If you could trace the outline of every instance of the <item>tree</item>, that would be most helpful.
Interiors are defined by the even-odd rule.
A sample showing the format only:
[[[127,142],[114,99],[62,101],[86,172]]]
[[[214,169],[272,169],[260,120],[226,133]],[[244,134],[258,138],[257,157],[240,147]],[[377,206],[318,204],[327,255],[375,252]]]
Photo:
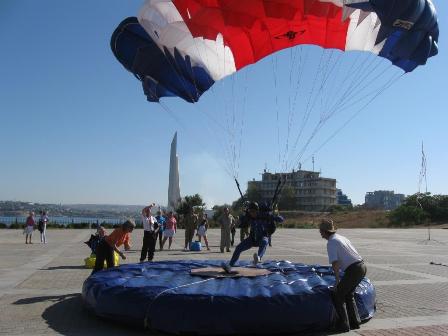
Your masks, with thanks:
[[[399,224],[423,224],[427,221],[432,222],[448,221],[448,195],[432,195],[429,193],[417,193],[406,198],[402,205],[390,213],[389,217],[390,217],[392,223]]]
[[[230,205],[225,204],[223,205],[215,205],[213,208],[214,211],[213,220],[216,221],[221,217],[224,212],[224,208],[227,208],[232,209]]]
[[[285,185],[283,188],[279,197],[278,207],[283,210],[294,210],[296,207],[296,198],[295,191],[293,187],[289,185]]]
[[[176,210],[177,213],[181,215],[185,215],[192,212],[195,208],[201,212],[203,211],[205,204],[199,194],[194,194],[196,195],[189,196],[185,196]]]
[[[257,202],[261,202],[262,200],[262,195],[258,187],[254,184],[249,184],[245,195],[245,199],[249,201]]]

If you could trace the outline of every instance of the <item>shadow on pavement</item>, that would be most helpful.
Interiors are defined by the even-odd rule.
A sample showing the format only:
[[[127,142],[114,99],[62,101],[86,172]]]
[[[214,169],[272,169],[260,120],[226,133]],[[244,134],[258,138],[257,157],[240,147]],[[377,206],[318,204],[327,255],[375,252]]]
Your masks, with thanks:
[[[55,266],[39,269],[42,270],[71,270],[88,269],[83,265],[72,265],[70,266]]]
[[[97,317],[84,308],[81,296],[82,295],[77,293],[55,296],[46,296],[27,298],[18,300],[12,304],[24,305],[27,304],[40,303],[48,301],[53,303],[42,312],[42,317],[51,329],[57,333],[63,335],[99,335],[110,336],[127,335],[134,336],[151,334],[142,330],[134,329],[111,322]]]
[[[12,304],[21,305],[48,302],[53,303],[44,310],[42,317],[51,329],[62,335],[93,335],[116,336],[120,335],[139,336],[147,335],[160,336],[166,334],[152,332],[125,326],[100,318],[89,312],[83,305],[81,294],[77,293],[63,295],[34,297],[17,300]],[[319,333],[301,333],[300,336],[318,336],[335,335],[338,333],[330,332],[321,332]]]
[[[201,255],[216,254],[224,254],[218,251],[200,251],[196,252],[190,251],[184,251],[180,253],[171,253],[168,255],[173,256],[178,256],[182,255],[183,256],[194,255],[198,255],[203,254]]]

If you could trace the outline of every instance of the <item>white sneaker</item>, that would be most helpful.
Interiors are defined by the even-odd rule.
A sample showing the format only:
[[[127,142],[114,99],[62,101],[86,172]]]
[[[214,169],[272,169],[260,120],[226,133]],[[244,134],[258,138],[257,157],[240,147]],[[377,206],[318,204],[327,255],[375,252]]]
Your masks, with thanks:
[[[254,253],[253,256],[253,265],[256,266],[261,260],[257,253]]]
[[[226,273],[229,274],[231,273],[232,267],[230,266],[231,265],[225,262],[224,261],[221,265],[221,266]]]

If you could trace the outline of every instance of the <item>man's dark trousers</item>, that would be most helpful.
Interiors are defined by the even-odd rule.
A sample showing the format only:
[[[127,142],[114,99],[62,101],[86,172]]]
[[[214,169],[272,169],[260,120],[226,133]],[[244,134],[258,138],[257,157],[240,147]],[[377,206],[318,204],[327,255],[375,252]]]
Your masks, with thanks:
[[[351,264],[345,271],[344,275],[337,286],[333,298],[335,308],[339,317],[338,326],[343,329],[358,329],[361,322],[354,298],[354,292],[358,284],[359,284],[366,274],[367,269],[363,261],[362,261]]]
[[[152,261],[154,256],[155,247],[156,241],[156,234],[152,231],[148,231],[144,230],[143,244],[141,254],[140,261],[144,261],[146,259],[146,255],[148,257],[148,261]]]

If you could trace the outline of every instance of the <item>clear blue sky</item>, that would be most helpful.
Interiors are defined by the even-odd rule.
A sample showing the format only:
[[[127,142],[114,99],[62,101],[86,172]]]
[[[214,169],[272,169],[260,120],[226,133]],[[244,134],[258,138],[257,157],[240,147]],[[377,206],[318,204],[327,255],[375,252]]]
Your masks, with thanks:
[[[296,109],[289,108],[286,102],[295,92],[288,79],[294,57],[290,52],[281,53],[243,71],[239,75],[224,80],[203,96],[199,104],[192,105],[177,99],[165,99],[163,105],[147,103],[138,81],[116,61],[109,47],[110,36],[121,20],[128,16],[135,16],[144,0],[97,0],[93,1],[41,0],[0,0],[0,39],[1,43],[0,70],[0,200],[17,200],[59,203],[97,203],[142,204],[153,201],[166,205],[168,182],[169,148],[174,132],[178,131],[182,195],[200,193],[209,206],[235,200],[239,196],[234,184],[223,168],[225,162],[219,140],[229,141],[230,137],[216,125],[225,123],[226,117],[236,115],[235,132],[243,131],[241,153],[239,179],[244,187],[248,179],[257,178],[266,165],[271,172],[281,169],[278,158],[279,147],[286,144],[287,115],[291,111],[297,115],[291,131],[297,132],[308,97],[305,93],[299,95]],[[428,190],[433,193],[448,194],[448,180],[446,175],[448,139],[447,134],[448,116],[445,105],[447,92],[448,60],[446,53],[446,29],[448,14],[448,3],[443,0],[434,0],[438,13],[441,32],[439,56],[429,60],[428,64],[405,76],[375,100],[319,151],[315,155],[315,169],[321,171],[323,176],[337,179],[339,187],[356,203],[363,203],[365,192],[383,189],[408,194],[417,192],[421,158],[420,147],[424,141],[427,158]],[[348,111],[330,120],[313,140],[303,158],[309,157],[353,112]],[[311,72],[304,71],[303,80],[309,83],[314,80]],[[312,169],[312,160],[302,161],[302,169]],[[311,49],[309,58],[318,58],[323,52]],[[299,149],[305,142],[305,135],[299,142]],[[338,91],[338,84],[334,82],[333,89]],[[341,66],[342,72],[351,70]]]

